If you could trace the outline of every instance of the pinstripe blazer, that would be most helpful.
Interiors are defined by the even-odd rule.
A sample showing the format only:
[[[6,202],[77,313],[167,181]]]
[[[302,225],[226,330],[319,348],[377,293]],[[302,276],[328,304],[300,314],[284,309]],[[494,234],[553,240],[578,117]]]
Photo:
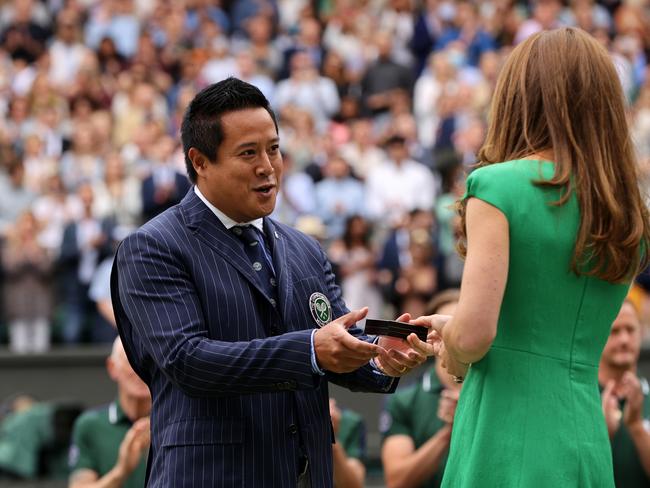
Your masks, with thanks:
[[[314,488],[332,486],[332,433],[328,404],[328,380],[357,391],[392,392],[398,381],[379,374],[367,365],[352,373],[317,375],[312,372],[310,337],[315,324],[308,305],[311,293],[324,293],[331,303],[333,318],[347,312],[325,255],[315,240],[265,217],[264,225],[278,279],[278,302],[275,306],[256,281],[253,269],[239,241],[224,226],[191,189],[181,203],[148,222],[120,245],[111,278],[113,304],[120,334],[132,366],[151,388],[153,403],[151,423],[152,439],[148,467],[148,487],[291,487],[296,485],[298,452],[300,439],[309,458]]]

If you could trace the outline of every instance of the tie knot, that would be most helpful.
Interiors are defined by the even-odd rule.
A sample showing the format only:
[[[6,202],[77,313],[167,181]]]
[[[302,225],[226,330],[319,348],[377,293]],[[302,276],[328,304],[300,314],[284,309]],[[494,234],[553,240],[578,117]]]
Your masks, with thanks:
[[[258,233],[254,226],[250,225],[243,225],[241,226],[236,226],[232,228],[232,232],[241,240],[247,245],[251,246],[255,246],[259,245],[259,240]]]

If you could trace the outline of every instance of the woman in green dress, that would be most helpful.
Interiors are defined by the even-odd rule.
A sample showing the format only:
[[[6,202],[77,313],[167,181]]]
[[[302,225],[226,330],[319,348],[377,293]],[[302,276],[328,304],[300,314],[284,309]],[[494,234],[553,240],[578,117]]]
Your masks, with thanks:
[[[466,236],[466,259],[459,304],[453,317],[435,315],[416,319],[417,323],[434,326],[429,339],[450,374],[465,381],[455,419],[443,486],[457,488],[613,487],[611,456],[599,396],[596,368],[612,322],[637,271],[648,262],[647,245],[650,240],[648,213],[638,187],[636,163],[627,127],[623,96],[617,74],[606,50],[589,35],[577,29],[565,28],[536,34],[514,49],[501,72],[494,96],[487,139],[479,154],[479,167],[467,179],[467,191],[460,205]]]

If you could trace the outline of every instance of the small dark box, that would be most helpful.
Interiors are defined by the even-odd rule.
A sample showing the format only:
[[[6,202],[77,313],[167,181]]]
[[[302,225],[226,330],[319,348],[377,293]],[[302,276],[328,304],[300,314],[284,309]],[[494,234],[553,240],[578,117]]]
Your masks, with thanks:
[[[426,327],[395,321],[389,320],[371,319],[366,319],[364,333],[368,335],[380,335],[406,339],[411,332],[416,334],[421,341],[426,341],[429,329]]]

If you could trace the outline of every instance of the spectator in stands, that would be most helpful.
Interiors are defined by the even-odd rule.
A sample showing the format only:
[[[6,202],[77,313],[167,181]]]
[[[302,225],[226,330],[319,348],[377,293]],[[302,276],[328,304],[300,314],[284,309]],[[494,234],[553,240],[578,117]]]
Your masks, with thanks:
[[[190,183],[186,176],[176,169],[173,159],[175,144],[172,138],[164,135],[157,143],[149,149],[150,155],[151,172],[144,180],[142,184],[142,196],[143,216],[145,221],[149,220],[168,208],[180,202],[190,188]]]
[[[54,260],[51,253],[38,242],[39,224],[31,211],[25,211],[18,219],[9,232],[2,251],[2,266],[5,274],[4,299],[6,317],[9,323],[9,343],[11,351],[22,354],[33,352],[41,353],[46,351],[50,344],[50,321],[53,309],[52,284]]]
[[[236,54],[236,62],[237,68],[236,73],[237,77],[243,81],[250,83],[259,88],[272,105],[274,104],[274,97],[275,85],[271,78],[260,70],[251,52],[243,50]]]
[[[612,325],[611,332],[602,354],[599,369],[599,381],[601,390],[603,409],[612,447],[615,485],[619,488],[650,486],[650,388],[646,379],[638,375],[637,370],[642,334],[638,311],[630,300],[626,300]]]
[[[415,83],[413,103],[418,126],[419,139],[425,147],[430,148],[434,146],[437,129],[440,123],[440,101],[456,92],[458,88],[457,71],[454,65],[450,61],[448,53],[443,51],[431,54],[427,66]]]
[[[103,177],[104,169],[104,161],[97,152],[97,147],[92,128],[89,124],[75,124],[73,129],[72,142],[71,148],[63,154],[60,160],[60,171],[62,178],[67,190],[71,191],[76,188],[83,181],[97,182]]]
[[[53,256],[58,257],[60,250],[65,226],[74,220],[80,219],[83,214],[83,206],[79,198],[76,194],[67,193],[60,176],[55,174],[48,179],[42,192],[32,205],[32,211],[42,227],[39,237],[39,242],[49,250]]]
[[[408,67],[394,61],[392,55],[393,47],[391,34],[384,31],[376,34],[375,41],[377,52],[377,59],[369,65],[361,83],[364,100],[364,106],[368,114],[375,115],[386,111],[390,106],[394,91],[402,90],[412,93],[413,83],[413,77],[411,71]]]
[[[317,133],[313,115],[307,110],[290,105],[283,112],[283,119],[284,123],[281,132],[283,139],[283,153],[290,154],[293,172],[312,172],[310,166],[314,165],[316,155],[320,148],[323,137]],[[320,166],[317,171],[320,172]]]
[[[284,67],[279,77],[286,78],[289,73],[293,71],[294,57],[296,53],[304,53],[310,60],[309,66],[313,66],[318,72],[321,68],[325,57],[325,50],[321,42],[321,26],[318,20],[309,16],[304,16],[299,22],[296,36],[292,39],[290,44],[283,54],[284,58]]]
[[[96,182],[94,186],[94,213],[101,218],[112,218],[116,224],[126,229],[134,229],[139,225],[142,212],[141,182],[138,178],[128,172],[121,155],[117,152],[113,151],[106,156],[104,178]]]
[[[380,429],[384,437],[381,454],[386,482],[389,487],[416,488],[432,488],[440,486],[449,447],[452,428],[460,387],[440,365],[440,361],[436,361],[435,365],[428,370],[419,382],[406,388],[400,389],[388,400],[386,410],[382,415]],[[459,296],[458,289],[448,289],[435,296],[429,304],[427,313],[448,314],[453,315]]]
[[[57,173],[58,160],[46,155],[44,149],[44,144],[42,138],[37,131],[25,137],[23,159],[23,164],[25,173],[24,180],[24,187],[35,195],[41,194],[45,191],[45,187],[49,178]]]
[[[114,42],[118,53],[126,58],[132,57],[136,52],[141,27],[139,20],[135,14],[134,8],[136,2],[129,0],[109,0],[97,4],[90,12],[89,18],[85,27],[85,44],[93,49],[99,46],[103,38],[108,37]]]
[[[337,274],[345,301],[348,307],[368,307],[370,316],[377,317],[382,316],[383,312],[381,295],[377,285],[376,254],[371,245],[370,238],[372,228],[368,221],[359,215],[352,215],[346,219],[342,237],[331,244],[328,254],[330,261],[336,266]]]
[[[351,166],[354,175],[363,180],[365,180],[370,170],[379,166],[385,161],[386,156],[382,149],[378,147],[377,142],[373,134],[373,127],[372,120],[368,118],[362,118],[353,121],[351,124],[351,139],[345,144],[341,146],[340,153]]]
[[[430,235],[434,235],[435,220],[432,212],[419,209],[414,209],[404,219],[393,227],[384,241],[378,264],[379,271],[378,280],[385,298],[389,302],[400,309],[401,305],[395,286],[397,280],[401,274],[401,270],[409,266],[412,261],[409,250],[411,243],[411,235],[423,231]]]
[[[274,42],[272,42],[273,25],[271,19],[265,15],[257,15],[248,19],[245,24],[245,30],[247,35],[247,39],[239,39],[235,49],[249,52],[253,57],[257,66],[261,73],[265,74],[274,80],[282,68],[283,58],[282,54]]]
[[[451,42],[460,40],[464,44],[466,51],[466,60],[468,65],[476,67],[479,63],[482,54],[496,49],[496,43],[490,34],[485,30],[481,24],[478,5],[469,1],[461,1],[456,4],[456,16],[454,24],[443,31],[437,42],[436,49],[442,50]]]
[[[436,250],[431,233],[423,229],[416,229],[409,235],[409,264],[401,268],[398,278],[394,286],[399,299],[401,313],[409,313],[414,317],[425,315],[425,308],[431,296],[436,292],[438,285],[438,273],[434,261]]]
[[[549,30],[560,26],[559,16],[562,9],[562,3],[558,0],[536,0],[529,5],[532,10],[532,16],[521,23],[513,43],[518,44],[532,35],[543,30]]]
[[[20,160],[14,159],[8,164],[6,179],[0,177],[0,236],[4,236],[11,226],[25,210],[29,209],[35,197],[33,193],[25,188],[24,181],[25,172],[23,163]]]
[[[379,166],[369,171],[366,183],[366,209],[369,217],[386,225],[394,224],[402,219],[413,209],[431,210],[435,202],[435,181],[432,172],[424,165],[409,158],[409,154],[404,137],[400,136],[392,136],[386,143],[388,158]]]
[[[366,470],[363,461],[365,453],[365,427],[360,415],[348,409],[339,409],[336,399],[330,398],[329,405],[330,414],[335,441],[332,445],[333,449],[334,488],[363,488],[365,479]]]
[[[115,223],[109,219],[99,219],[93,212],[94,195],[91,184],[85,183],[79,187],[78,194],[83,206],[83,215],[67,225],[64,231],[58,263],[60,271],[64,312],[63,339],[66,343],[78,343],[82,338],[85,326],[90,324],[92,338],[101,342],[115,337],[115,331],[102,321],[96,312],[94,304],[88,297],[89,285],[98,265],[104,257],[112,252],[112,236]]]
[[[336,239],[342,236],[347,219],[353,215],[363,214],[364,208],[364,186],[360,181],[352,177],[347,161],[340,156],[335,156],[328,161],[323,168],[324,179],[318,182],[315,187],[316,195],[316,211],[322,219],[328,229],[328,236],[332,239]]]
[[[71,10],[63,10],[57,15],[56,28],[56,37],[49,46],[48,50],[50,67],[49,70],[49,80],[52,85],[66,93],[67,91],[66,87],[76,76],[85,58],[91,55],[90,50],[79,41],[79,26],[76,15]]]
[[[48,28],[34,19],[35,7],[33,0],[17,0],[13,6],[13,18],[11,22],[4,30],[0,39],[0,43],[4,49],[15,59],[19,58],[28,63],[34,63],[45,50],[45,45],[50,36],[50,32]]]
[[[148,388],[131,368],[120,340],[118,337],[113,344],[111,355],[107,360],[108,374],[117,385],[118,394],[116,399],[107,406],[85,412],[76,420],[73,433],[73,443],[70,450],[70,470],[69,488],[132,488],[145,486],[146,455],[150,442],[149,414],[151,409],[151,396]]]
[[[300,108],[309,112],[313,117],[317,131],[322,134],[326,129],[328,120],[339,111],[340,101],[337,88],[334,82],[330,79],[320,75],[318,69],[309,53],[304,51],[297,51],[291,57],[289,78],[278,83],[275,95],[275,105],[281,113],[289,107]]]
[[[465,178],[464,169],[457,164],[454,170],[450,171],[448,190],[440,196],[436,204],[435,215],[438,226],[438,250],[440,254],[440,285],[441,289],[460,286],[463,267],[463,261],[456,251],[456,243],[460,234],[461,224],[460,218],[455,210],[455,203],[465,192]]]

